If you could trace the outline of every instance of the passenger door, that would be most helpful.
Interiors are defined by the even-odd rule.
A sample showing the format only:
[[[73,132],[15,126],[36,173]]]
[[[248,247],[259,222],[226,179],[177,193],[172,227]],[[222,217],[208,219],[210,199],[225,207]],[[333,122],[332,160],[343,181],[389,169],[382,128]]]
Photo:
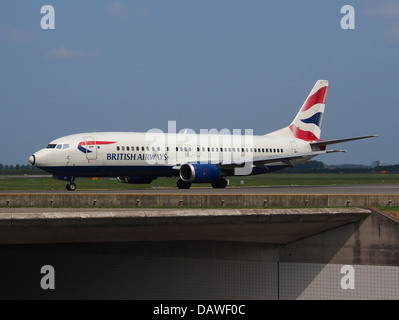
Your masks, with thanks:
[[[86,158],[89,160],[96,160],[97,158],[97,147],[95,139],[92,137],[84,137],[83,140],[84,138],[86,153]]]

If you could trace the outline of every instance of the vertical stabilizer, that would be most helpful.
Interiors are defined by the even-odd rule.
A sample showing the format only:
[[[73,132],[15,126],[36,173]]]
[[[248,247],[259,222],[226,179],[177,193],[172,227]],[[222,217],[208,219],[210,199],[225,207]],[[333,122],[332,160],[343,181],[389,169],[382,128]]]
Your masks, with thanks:
[[[297,115],[289,127],[292,132],[296,138],[308,141],[320,140],[322,120],[324,112],[327,93],[328,87],[328,80],[318,80],[311,91],[301,108]]]

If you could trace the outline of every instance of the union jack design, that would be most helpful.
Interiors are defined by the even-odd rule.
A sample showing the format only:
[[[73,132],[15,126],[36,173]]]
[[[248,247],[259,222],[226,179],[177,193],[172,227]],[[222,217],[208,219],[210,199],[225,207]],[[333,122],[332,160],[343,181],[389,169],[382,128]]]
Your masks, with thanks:
[[[114,141],[95,141],[93,140],[87,141],[86,140],[81,142],[78,145],[78,149],[82,152],[86,154],[88,153],[92,153],[93,151],[88,150],[87,146],[95,146],[96,148],[100,148],[100,146],[105,145],[117,143]]]
[[[328,87],[328,80],[318,80],[311,91],[297,115],[289,127],[295,137],[307,141],[314,141],[320,139],[322,121],[324,112],[327,93]]]

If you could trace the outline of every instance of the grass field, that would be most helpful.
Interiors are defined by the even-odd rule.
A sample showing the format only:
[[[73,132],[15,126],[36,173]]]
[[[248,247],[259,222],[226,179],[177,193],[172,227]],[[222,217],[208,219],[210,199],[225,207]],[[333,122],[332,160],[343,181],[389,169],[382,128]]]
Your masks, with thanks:
[[[288,174],[281,173],[277,174],[271,174],[265,175],[229,178],[229,187],[240,186],[266,186],[315,185],[341,185],[364,184],[399,184],[399,174],[373,174],[369,173],[355,174]],[[65,190],[66,181],[54,180],[49,177],[33,176],[35,177],[25,176],[0,176],[0,191],[7,191],[30,190]],[[118,182],[116,179],[106,178],[90,179],[92,178],[78,178],[76,182],[78,190],[126,189],[147,188],[176,188],[176,184],[177,178],[159,178],[155,180],[150,184],[139,185],[122,183]],[[211,185],[209,184],[193,184],[193,187],[199,186],[202,187]]]
[[[399,221],[399,208],[398,206],[394,206],[390,207],[391,206],[386,206],[384,207],[378,207],[377,209],[381,211],[390,216]]]

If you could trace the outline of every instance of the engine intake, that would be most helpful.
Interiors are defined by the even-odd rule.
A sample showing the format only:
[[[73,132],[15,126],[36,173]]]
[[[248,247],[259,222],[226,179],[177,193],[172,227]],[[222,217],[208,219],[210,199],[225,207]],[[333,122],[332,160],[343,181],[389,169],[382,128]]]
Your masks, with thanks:
[[[217,181],[221,177],[221,173],[219,167],[214,164],[206,164],[188,163],[182,165],[179,173],[180,177],[183,181],[193,183],[191,182],[202,183],[211,183]]]

